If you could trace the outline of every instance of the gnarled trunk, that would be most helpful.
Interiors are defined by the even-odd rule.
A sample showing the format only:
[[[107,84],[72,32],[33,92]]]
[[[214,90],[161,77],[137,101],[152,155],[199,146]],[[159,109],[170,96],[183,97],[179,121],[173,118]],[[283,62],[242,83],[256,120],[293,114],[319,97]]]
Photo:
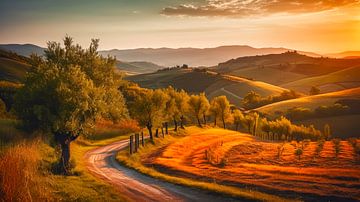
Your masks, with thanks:
[[[185,119],[183,115],[180,117],[180,128],[185,129],[184,124],[184,119]]]
[[[71,142],[77,139],[77,137],[81,134],[73,135],[68,132],[54,132],[55,138],[56,142],[57,141],[60,146],[61,150],[60,165],[60,172],[66,175],[69,174],[70,170],[70,146]]]
[[[174,131],[177,131],[178,125],[176,119],[174,118],[173,122],[174,120]]]
[[[196,119],[197,117],[198,126],[201,127],[202,127],[200,120],[200,119],[197,115]]]
[[[147,126],[146,126],[148,130],[151,142],[152,141],[153,141],[152,127],[152,125],[151,124],[147,124]]]
[[[168,134],[168,122],[165,122],[165,129],[167,136]]]

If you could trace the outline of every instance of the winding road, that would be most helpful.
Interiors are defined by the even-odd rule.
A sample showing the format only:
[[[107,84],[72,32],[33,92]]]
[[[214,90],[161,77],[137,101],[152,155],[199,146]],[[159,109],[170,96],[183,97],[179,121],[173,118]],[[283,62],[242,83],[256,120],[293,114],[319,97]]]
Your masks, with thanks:
[[[176,185],[146,176],[134,170],[122,166],[116,162],[115,158],[118,151],[126,148],[128,144],[128,140],[122,140],[111,144],[94,149],[86,153],[85,156],[86,165],[90,173],[110,183],[122,193],[125,197],[131,201],[234,201],[235,199],[222,196],[196,189]]]

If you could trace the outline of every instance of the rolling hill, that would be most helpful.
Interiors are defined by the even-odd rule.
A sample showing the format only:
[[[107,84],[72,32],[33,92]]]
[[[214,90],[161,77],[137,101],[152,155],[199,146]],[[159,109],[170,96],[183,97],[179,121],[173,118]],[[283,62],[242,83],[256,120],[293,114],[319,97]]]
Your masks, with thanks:
[[[311,57],[294,52],[287,52],[280,54],[272,54],[259,56],[241,57],[221,63],[216,67],[212,68],[214,71],[227,74],[249,78],[262,81],[276,85],[280,85],[296,81],[301,79],[328,74],[353,67],[360,66],[360,59],[340,59],[317,57]],[[340,80],[336,81],[340,83]]]
[[[335,92],[317,95],[304,97],[299,98],[290,100],[283,101],[271,104],[255,109],[255,110],[260,112],[272,118],[278,117],[282,115],[289,109],[295,107],[299,107],[308,108],[313,110],[317,107],[325,105],[330,105],[342,99],[351,99],[360,100],[360,87],[356,87],[358,88],[354,88]],[[352,114],[350,115],[345,115],[311,119],[300,121],[296,121],[295,123],[308,125],[312,124],[319,128],[323,128],[325,124],[330,124],[334,135],[340,137],[348,137],[355,136],[360,137],[359,130],[360,132],[360,125],[358,122],[360,119],[360,114]]]
[[[188,92],[193,93],[205,92],[208,98],[210,98],[221,95],[226,95],[230,102],[239,107],[242,99],[249,91],[254,91],[263,96],[274,95],[279,94],[286,89],[259,81],[253,81],[243,78],[227,75],[222,75],[211,71],[207,71],[187,69],[174,69],[176,70],[159,71],[154,73],[131,76],[124,78],[137,83],[142,87],[149,88],[162,88],[170,86],[170,85],[178,89],[183,89]]]
[[[291,89],[305,93],[308,93],[310,88],[314,86],[318,87],[322,93],[332,92],[352,88],[360,86],[360,65],[358,66],[352,67],[338,71],[328,74],[320,76],[305,78],[295,81],[287,83],[281,86],[285,88]]]
[[[360,57],[360,51],[347,51],[339,53],[326,54],[326,56],[336,58],[353,58]]]
[[[10,53],[2,50],[0,50],[0,80],[3,80],[18,83],[22,81],[27,71],[29,70],[30,66],[28,62],[27,58],[18,55],[14,53]]]
[[[160,69],[165,68],[163,67],[153,63],[143,61],[137,62],[129,62],[117,61],[116,64],[117,68],[122,71],[123,71],[127,74],[138,74],[149,73],[154,72]]]
[[[36,45],[30,44],[0,44],[0,49],[7,51],[13,52],[26,57],[30,56],[33,53],[35,53],[39,55],[43,55],[44,53],[45,48]]]
[[[118,59],[126,61],[147,61],[162,65],[163,66],[174,66],[178,65],[187,64],[190,66],[213,66],[221,62],[235,58],[243,56],[248,56],[270,54],[277,54],[289,51],[289,49],[283,48],[255,48],[248,46],[232,45],[234,46],[222,46],[214,48],[179,48],[175,49],[171,48],[146,48],[132,49],[120,50],[116,49],[104,51],[99,52],[104,55],[109,55],[116,56]],[[321,56],[314,53],[306,52],[301,52],[301,53],[312,56]]]

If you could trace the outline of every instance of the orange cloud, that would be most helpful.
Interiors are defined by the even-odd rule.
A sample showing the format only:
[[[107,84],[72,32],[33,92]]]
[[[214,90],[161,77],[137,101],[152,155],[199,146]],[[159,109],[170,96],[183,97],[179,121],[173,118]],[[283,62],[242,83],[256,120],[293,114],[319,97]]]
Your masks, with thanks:
[[[238,18],[255,15],[273,14],[280,13],[308,13],[324,11],[329,10],[336,8],[353,4],[359,5],[360,0],[322,0],[318,1],[312,0],[207,0],[204,5],[197,6],[192,4],[188,4],[180,5],[173,7],[167,7],[162,9],[161,14],[167,15],[190,16],[219,16],[238,17]]]

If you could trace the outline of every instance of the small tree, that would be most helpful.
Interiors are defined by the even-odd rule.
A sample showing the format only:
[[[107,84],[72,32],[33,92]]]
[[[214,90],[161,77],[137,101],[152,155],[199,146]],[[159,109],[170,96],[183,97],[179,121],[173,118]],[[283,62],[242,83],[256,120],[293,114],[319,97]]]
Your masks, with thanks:
[[[215,108],[214,110],[217,112],[219,117],[220,117],[223,124],[223,127],[225,130],[226,126],[226,122],[228,118],[229,118],[231,114],[230,109],[230,104],[226,97],[227,96],[220,96],[213,98],[213,108]]]
[[[157,128],[161,127],[162,121],[163,121],[165,105],[169,97],[163,91],[159,89],[155,90],[149,90],[145,91],[143,96],[137,96],[133,105],[132,109],[132,114],[134,118],[138,121],[140,125],[147,128],[150,136],[150,140],[153,141],[153,135],[152,131],[153,127]]]
[[[320,94],[320,89],[314,86],[312,86],[309,92],[310,95],[316,95]]]
[[[298,156],[299,161],[300,160],[302,153],[303,155],[303,150],[301,148],[297,148],[295,151],[295,155]]]
[[[74,45],[71,37],[65,37],[64,42],[64,49],[59,43],[53,42],[49,42],[44,57],[32,56],[32,70],[28,73],[23,87],[17,92],[16,97],[15,110],[18,117],[22,119],[25,127],[31,130],[39,129],[47,133],[53,134],[55,140],[60,145],[61,151],[60,167],[63,173],[68,174],[70,155],[70,143],[75,140],[81,135],[90,133],[95,123],[96,119],[101,117],[115,121],[127,116],[127,112],[122,94],[118,90],[121,77],[115,73],[115,59],[110,57],[106,58],[99,55],[97,51],[99,40],[92,40],[89,49],[83,49],[78,45]]]
[[[207,122],[206,120],[206,116],[208,113],[210,108],[210,104],[208,100],[205,95],[205,93],[201,93],[200,96],[200,101],[202,104],[202,112],[203,122],[206,126]]]
[[[244,116],[240,110],[236,109],[235,111],[234,109],[233,116],[233,122],[235,125],[235,130],[237,131],[239,127],[242,123],[244,118]]]
[[[200,95],[191,95],[189,101],[188,100],[190,111],[192,114],[196,119],[199,127],[202,127],[200,119],[207,111],[209,107],[207,97],[206,99],[205,94],[201,93]]]

